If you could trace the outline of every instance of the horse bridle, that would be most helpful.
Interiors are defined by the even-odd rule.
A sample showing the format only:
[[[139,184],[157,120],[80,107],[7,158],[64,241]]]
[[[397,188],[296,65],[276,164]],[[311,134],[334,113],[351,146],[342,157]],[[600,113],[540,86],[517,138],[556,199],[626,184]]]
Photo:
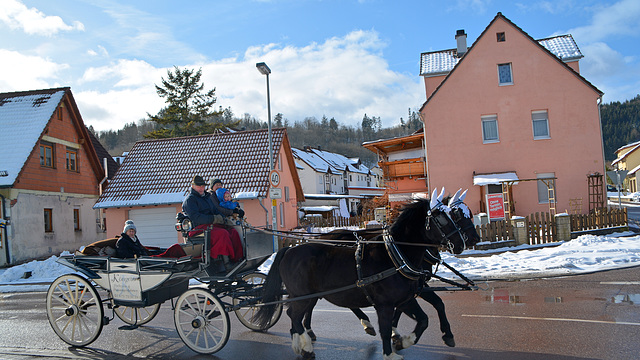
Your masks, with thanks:
[[[441,239],[440,244],[445,247],[452,253],[454,246],[450,239],[456,232],[463,242],[463,248],[466,247],[466,234],[462,230],[452,218],[449,213],[451,209],[441,204],[437,208],[440,212],[435,217],[430,209],[428,215],[428,219],[426,223],[426,228],[429,229],[430,227],[430,223],[429,219],[433,220],[435,227],[441,235]],[[444,228],[447,225],[442,223],[447,222],[452,225],[454,229],[450,233],[445,233]],[[442,222],[438,219],[441,219],[444,218]]]

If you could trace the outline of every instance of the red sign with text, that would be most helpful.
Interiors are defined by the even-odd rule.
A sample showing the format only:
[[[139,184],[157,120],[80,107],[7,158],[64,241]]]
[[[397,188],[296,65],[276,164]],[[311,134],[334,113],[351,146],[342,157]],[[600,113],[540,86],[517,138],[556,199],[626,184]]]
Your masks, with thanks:
[[[505,215],[504,214],[504,202],[503,195],[500,193],[496,194],[487,194],[486,197],[489,219],[504,219]]]

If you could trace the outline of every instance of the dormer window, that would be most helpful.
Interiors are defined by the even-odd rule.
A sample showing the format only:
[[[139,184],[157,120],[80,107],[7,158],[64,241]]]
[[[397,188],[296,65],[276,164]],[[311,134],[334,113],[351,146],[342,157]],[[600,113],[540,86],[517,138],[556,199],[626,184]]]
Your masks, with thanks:
[[[505,42],[506,40],[505,33],[503,32],[500,32],[496,33],[497,38],[497,42]]]

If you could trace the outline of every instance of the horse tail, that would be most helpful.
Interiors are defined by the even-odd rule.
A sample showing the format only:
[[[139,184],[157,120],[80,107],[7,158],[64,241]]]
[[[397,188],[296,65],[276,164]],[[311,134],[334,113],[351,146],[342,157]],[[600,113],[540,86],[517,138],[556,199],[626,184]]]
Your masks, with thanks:
[[[279,268],[281,261],[289,247],[285,247],[278,251],[263,285],[262,296],[262,303],[268,303],[280,300],[282,295],[282,280]],[[262,327],[267,327],[279,304],[269,304],[260,307],[257,313],[252,317],[252,321]]]

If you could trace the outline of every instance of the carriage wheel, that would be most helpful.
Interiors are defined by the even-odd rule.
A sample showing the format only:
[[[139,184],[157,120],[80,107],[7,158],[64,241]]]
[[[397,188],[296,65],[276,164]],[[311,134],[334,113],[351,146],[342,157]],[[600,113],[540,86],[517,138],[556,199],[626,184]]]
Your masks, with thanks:
[[[119,305],[121,306],[114,306],[114,311],[117,317],[127,324],[140,326],[149,322],[156,316],[160,308],[160,304],[155,304],[150,306],[144,307],[130,307]]]
[[[239,321],[246,327],[255,331],[263,331],[268,329],[275,325],[281,316],[283,307],[282,304],[278,304],[275,312],[269,322],[266,326],[261,326],[252,321],[252,319],[255,314],[259,310],[259,306],[252,306],[240,308],[234,311]],[[241,277],[247,284],[254,285],[252,289],[260,288],[266,279],[266,275],[259,272],[254,272]],[[233,304],[236,305],[245,300],[257,297],[249,294],[249,296],[233,297]]]
[[[228,315],[217,296],[207,289],[199,288],[192,288],[183,293],[177,300],[174,312],[174,322],[178,333],[183,342],[191,349],[196,352],[203,354],[211,354],[217,352],[225,346],[230,336],[230,323]]]
[[[50,286],[47,293],[46,303],[48,320],[56,334],[64,341],[70,345],[77,347],[83,347],[93,342],[100,334],[103,327],[103,306],[99,295],[94,286],[87,280],[80,276],[73,274],[59,276]]]

